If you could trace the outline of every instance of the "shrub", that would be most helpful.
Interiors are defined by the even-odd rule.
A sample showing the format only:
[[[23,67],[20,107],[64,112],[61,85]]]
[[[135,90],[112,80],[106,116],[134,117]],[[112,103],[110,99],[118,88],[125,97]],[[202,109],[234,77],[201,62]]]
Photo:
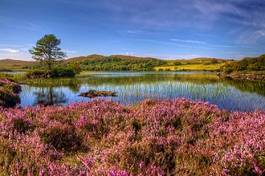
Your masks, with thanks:
[[[32,79],[46,78],[50,78],[52,77],[51,72],[43,70],[35,70],[28,72],[26,75],[27,78]]]
[[[91,136],[97,139],[101,139],[102,137],[108,133],[109,129],[108,125],[104,119],[99,119],[99,120],[95,122],[97,123],[92,123],[90,122],[85,125],[85,129],[89,132]]]
[[[47,78],[51,78],[68,77],[74,77],[75,75],[75,71],[73,69],[69,68],[65,68],[57,67],[59,68],[55,68],[50,71],[46,70],[35,70],[27,73],[26,76],[27,78],[32,79]]]
[[[137,136],[138,133],[141,129],[141,125],[139,121],[135,120],[133,120],[132,125],[134,131]]]
[[[82,138],[77,134],[74,128],[66,126],[62,127],[57,126],[46,130],[41,134],[42,140],[45,141],[43,142],[52,146],[56,149],[60,151],[70,152],[74,152],[79,150],[83,148],[82,142]]]
[[[66,68],[58,67],[59,68],[55,68],[51,71],[51,75],[53,78],[60,77],[73,77],[75,76],[75,72],[74,70],[70,68]]]
[[[34,128],[31,123],[23,119],[19,118],[18,119],[14,119],[13,122],[13,128],[18,132],[23,134],[26,133],[26,132],[31,130],[34,129]]]
[[[176,117],[175,120],[174,118],[172,124],[175,129],[181,129],[182,128],[182,124],[181,119],[180,117]]]
[[[7,109],[0,112],[0,175],[95,175],[95,176],[112,174],[131,175],[224,175],[265,175],[265,144],[264,140],[265,112],[260,111],[252,112],[227,112],[207,103],[190,101],[183,99],[172,100],[146,101],[134,106],[125,106],[107,101],[94,101],[87,103],[80,103],[67,106],[36,107]],[[27,133],[33,126],[35,131]],[[85,150],[85,146],[89,146],[89,150]],[[14,134],[14,129],[19,132]]]

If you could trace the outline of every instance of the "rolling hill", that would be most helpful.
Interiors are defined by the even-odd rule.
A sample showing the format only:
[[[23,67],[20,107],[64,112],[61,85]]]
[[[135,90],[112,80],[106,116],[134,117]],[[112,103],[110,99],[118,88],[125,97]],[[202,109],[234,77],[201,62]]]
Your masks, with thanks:
[[[90,55],[88,56],[83,56],[71,58],[64,60],[63,62],[59,62],[59,65],[68,66],[76,66],[80,67],[82,71],[154,71],[152,70],[161,71],[193,71],[197,70],[218,71],[227,61],[222,59],[208,58],[196,58],[188,60],[180,59],[182,60],[165,60],[149,57],[141,57],[122,55],[113,55],[109,56],[97,55]],[[3,59],[5,60],[0,60],[0,71],[18,70],[32,69],[36,62],[32,61],[26,61],[7,59]]]
[[[33,64],[34,66],[34,61],[24,61],[20,60],[8,59],[2,59],[4,60],[0,60],[0,70],[3,71],[18,70],[29,69]]]

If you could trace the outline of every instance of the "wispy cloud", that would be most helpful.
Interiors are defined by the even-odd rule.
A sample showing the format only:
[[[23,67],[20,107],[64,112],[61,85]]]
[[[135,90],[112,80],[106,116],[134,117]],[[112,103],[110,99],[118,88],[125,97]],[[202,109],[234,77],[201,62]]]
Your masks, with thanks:
[[[0,51],[10,53],[17,53],[21,51],[17,49],[7,48],[0,48]]]
[[[127,33],[130,34],[139,34],[144,32],[141,30],[128,30]]]
[[[185,43],[196,44],[207,44],[207,43],[203,41],[193,40],[186,40],[173,38],[169,40],[172,40],[170,41],[179,42]]]

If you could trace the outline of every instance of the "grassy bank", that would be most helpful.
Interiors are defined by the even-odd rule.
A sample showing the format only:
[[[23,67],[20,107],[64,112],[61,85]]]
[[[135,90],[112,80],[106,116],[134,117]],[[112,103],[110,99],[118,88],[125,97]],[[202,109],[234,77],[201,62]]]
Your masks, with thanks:
[[[135,106],[125,106],[116,103],[103,101],[95,101],[88,103],[76,104],[63,107],[35,107],[23,109],[7,109],[0,112],[0,153],[1,175],[116,175],[122,176],[137,175],[243,175],[263,175],[265,167],[265,160],[264,156],[265,146],[265,139],[263,133],[265,129],[265,112],[242,113],[222,111],[215,106],[200,102],[195,102],[183,99],[176,100],[158,101],[147,100]]]
[[[220,76],[224,77],[228,77],[237,80],[261,80],[265,81],[265,55],[262,55],[258,57],[249,58],[245,58],[241,60],[232,62],[228,62],[222,66]]]
[[[222,77],[229,78],[236,80],[243,80],[260,81],[265,81],[265,71],[236,71],[228,74],[226,73],[222,73],[218,74]]]

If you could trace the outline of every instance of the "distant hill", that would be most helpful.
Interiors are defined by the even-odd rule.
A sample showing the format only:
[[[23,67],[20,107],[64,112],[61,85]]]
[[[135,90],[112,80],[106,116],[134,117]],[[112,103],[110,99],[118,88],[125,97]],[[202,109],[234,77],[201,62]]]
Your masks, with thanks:
[[[20,60],[8,59],[2,59],[4,60],[0,60],[0,70],[3,71],[15,70],[26,69],[30,68],[34,63],[34,61],[24,61]]]
[[[87,56],[79,57],[69,59],[64,62],[69,63],[79,63],[82,70],[93,71],[149,71],[154,70],[155,67],[158,66],[162,65],[166,63],[166,61],[157,59],[156,58],[146,57],[137,57],[133,56],[117,55],[106,56],[98,55],[91,55]]]
[[[219,70],[222,65],[227,62],[226,60],[213,58],[196,58],[187,60],[183,59],[179,60],[165,60],[149,57],[141,57],[122,55],[113,55],[109,56],[99,55],[91,55],[87,56],[83,56],[71,58],[65,60],[59,63],[60,65],[69,66],[74,66],[74,67],[78,66],[81,70],[86,71],[142,71],[165,70],[191,71],[198,70],[205,70],[214,71]],[[6,59],[4,60],[0,60],[0,71],[30,69],[34,66],[36,62],[32,61],[24,61],[18,60]]]

